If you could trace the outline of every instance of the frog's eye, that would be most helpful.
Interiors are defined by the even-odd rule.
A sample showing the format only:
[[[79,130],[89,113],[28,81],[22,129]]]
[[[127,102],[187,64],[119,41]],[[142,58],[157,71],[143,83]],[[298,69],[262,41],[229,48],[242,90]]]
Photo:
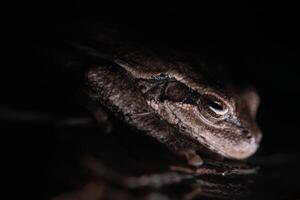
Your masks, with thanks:
[[[164,92],[164,98],[169,100],[177,102],[181,102],[185,100],[189,91],[188,87],[181,83],[174,81],[167,83]]]
[[[209,109],[216,113],[218,115],[224,115],[228,112],[228,108],[224,107],[219,101],[215,101],[211,100],[208,103]]]
[[[223,117],[227,114],[229,110],[225,103],[224,103],[220,100],[213,96],[205,96],[202,102],[203,109],[204,108],[208,114],[215,118],[219,118]]]

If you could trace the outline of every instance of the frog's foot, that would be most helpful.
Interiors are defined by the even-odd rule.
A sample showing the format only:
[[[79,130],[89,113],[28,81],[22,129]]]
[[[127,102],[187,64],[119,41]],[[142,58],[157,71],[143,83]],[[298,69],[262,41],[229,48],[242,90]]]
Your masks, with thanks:
[[[188,164],[189,165],[193,167],[198,167],[202,165],[203,163],[203,161],[201,157],[197,154],[195,150],[190,149],[187,149],[179,151],[179,155],[184,156]]]

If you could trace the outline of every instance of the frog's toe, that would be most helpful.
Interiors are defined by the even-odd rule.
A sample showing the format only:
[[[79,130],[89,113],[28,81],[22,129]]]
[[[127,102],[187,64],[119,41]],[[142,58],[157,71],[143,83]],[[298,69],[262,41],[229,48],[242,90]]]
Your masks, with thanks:
[[[203,161],[201,157],[197,154],[195,150],[191,150],[190,149],[186,150],[183,150],[178,153],[183,156],[184,156],[188,164],[189,165],[193,167],[198,167],[202,165],[203,163]]]

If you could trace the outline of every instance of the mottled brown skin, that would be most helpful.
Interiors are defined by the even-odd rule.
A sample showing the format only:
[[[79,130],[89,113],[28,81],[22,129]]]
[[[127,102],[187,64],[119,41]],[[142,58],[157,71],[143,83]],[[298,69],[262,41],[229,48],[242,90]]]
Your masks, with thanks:
[[[212,76],[208,69],[213,66],[202,64],[195,64],[183,61],[174,56],[165,57],[157,55],[149,50],[145,49],[122,46],[114,49],[109,57],[110,64],[94,67],[87,72],[86,78],[90,96],[95,99],[103,106],[107,107],[120,118],[140,131],[156,139],[167,146],[175,152],[186,157],[191,165],[198,166],[202,164],[202,160],[195,152],[203,147],[223,157],[231,159],[243,159],[247,158],[256,152],[262,135],[256,123],[255,116],[259,101],[258,96],[254,90],[239,90],[220,78]]]

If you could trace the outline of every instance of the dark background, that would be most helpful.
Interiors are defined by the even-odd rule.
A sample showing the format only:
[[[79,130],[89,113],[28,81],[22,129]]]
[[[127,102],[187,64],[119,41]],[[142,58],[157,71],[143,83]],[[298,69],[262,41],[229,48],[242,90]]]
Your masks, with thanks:
[[[135,38],[145,43],[154,44],[183,50],[200,51],[212,56],[235,72],[242,79],[248,79],[257,89],[261,97],[261,105],[258,115],[258,120],[264,134],[260,155],[282,155],[291,161],[280,167],[280,173],[276,175],[276,171],[266,175],[266,184],[274,184],[264,193],[271,194],[272,190],[279,193],[278,199],[285,199],[285,194],[281,196],[279,190],[287,190],[299,182],[293,181],[292,177],[298,176],[299,162],[292,167],[292,162],[299,159],[300,150],[298,137],[299,133],[300,93],[300,81],[298,69],[300,65],[299,13],[297,5],[286,2],[282,3],[255,1],[249,3],[224,3],[217,2],[197,4],[171,2],[159,3],[150,2],[132,3],[113,2],[109,3],[99,2],[95,5],[84,3],[51,3],[39,4],[31,3],[11,5],[8,13],[3,24],[3,49],[7,54],[2,62],[1,73],[1,97],[0,102],[2,107],[57,113],[63,112],[65,102],[68,102],[68,91],[63,91],[68,87],[60,85],[64,77],[51,69],[48,62],[41,53],[43,48],[48,45],[52,45],[70,34],[80,35],[80,25],[72,31],[64,26],[65,22],[82,24],[82,22],[108,22],[122,25],[131,29]],[[56,145],[51,136],[51,131],[42,127],[16,123],[9,120],[4,120],[4,143],[3,148],[10,167],[18,177],[25,174],[27,178],[22,180],[22,186],[34,180],[31,188],[37,188],[36,194],[44,194],[43,188],[47,187],[45,171],[48,159],[52,154],[51,149]]]

